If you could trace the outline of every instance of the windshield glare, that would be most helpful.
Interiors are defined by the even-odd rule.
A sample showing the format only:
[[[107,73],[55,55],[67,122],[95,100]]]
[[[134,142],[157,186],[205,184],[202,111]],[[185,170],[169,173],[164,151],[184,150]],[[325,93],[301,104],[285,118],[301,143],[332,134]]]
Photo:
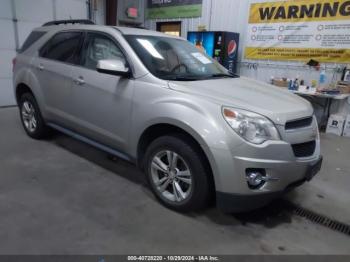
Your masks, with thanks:
[[[144,64],[152,74],[159,78],[167,80],[181,80],[185,81],[205,79],[217,77],[234,77],[228,71],[216,61],[200,51],[193,45],[185,40],[167,37],[134,35],[126,35],[125,37]]]

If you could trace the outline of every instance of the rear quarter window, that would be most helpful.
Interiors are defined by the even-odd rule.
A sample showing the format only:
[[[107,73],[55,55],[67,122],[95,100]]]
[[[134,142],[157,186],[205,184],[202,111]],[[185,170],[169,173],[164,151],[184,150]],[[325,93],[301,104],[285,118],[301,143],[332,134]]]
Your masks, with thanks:
[[[47,33],[46,32],[40,31],[33,31],[27,38],[19,51],[19,53],[21,53],[28,49],[31,46],[43,36]]]
[[[79,59],[78,52],[81,47],[82,42],[83,38],[83,33],[79,32],[60,32],[55,35],[41,48],[39,52],[39,56],[45,58],[58,61],[65,62],[72,64],[79,64]]]

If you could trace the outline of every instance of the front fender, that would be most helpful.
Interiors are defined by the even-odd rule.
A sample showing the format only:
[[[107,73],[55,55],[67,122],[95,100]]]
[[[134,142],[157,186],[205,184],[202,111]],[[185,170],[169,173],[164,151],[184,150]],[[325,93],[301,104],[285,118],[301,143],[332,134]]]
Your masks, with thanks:
[[[192,136],[200,145],[209,160],[214,176],[216,187],[221,188],[217,157],[212,152],[229,152],[229,147],[236,143],[240,143],[239,141],[232,139],[232,130],[229,129],[221,114],[221,106],[206,100],[172,90],[147,83],[143,83],[142,85],[136,84],[135,87],[134,102],[129,140],[130,150],[129,154],[133,157],[137,158],[137,148],[140,139],[145,130],[154,125],[163,124],[171,125],[181,129]]]

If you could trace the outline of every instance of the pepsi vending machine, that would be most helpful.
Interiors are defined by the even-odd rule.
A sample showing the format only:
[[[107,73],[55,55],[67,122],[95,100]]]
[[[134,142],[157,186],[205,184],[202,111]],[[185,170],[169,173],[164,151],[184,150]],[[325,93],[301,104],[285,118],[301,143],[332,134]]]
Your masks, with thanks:
[[[194,44],[196,47],[215,59],[232,73],[236,73],[237,65],[238,50],[239,40],[239,33],[220,31],[204,31],[202,32],[188,32],[187,40]]]

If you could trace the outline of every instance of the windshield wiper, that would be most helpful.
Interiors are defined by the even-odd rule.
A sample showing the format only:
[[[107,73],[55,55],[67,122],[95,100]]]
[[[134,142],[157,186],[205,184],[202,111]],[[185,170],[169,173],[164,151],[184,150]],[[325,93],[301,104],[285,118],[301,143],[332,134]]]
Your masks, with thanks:
[[[201,78],[200,78],[192,76],[169,76],[164,79],[168,80],[181,81],[195,81],[203,79]]]
[[[164,78],[162,79],[177,81],[195,81],[211,79],[216,78],[225,77],[234,78],[239,77],[238,75],[227,73],[215,73],[217,74],[213,74],[206,76],[202,76],[184,75],[178,75],[164,76]]]
[[[238,77],[237,75],[229,73],[215,73],[217,74],[213,74],[208,77],[209,78],[225,77],[235,78]]]

